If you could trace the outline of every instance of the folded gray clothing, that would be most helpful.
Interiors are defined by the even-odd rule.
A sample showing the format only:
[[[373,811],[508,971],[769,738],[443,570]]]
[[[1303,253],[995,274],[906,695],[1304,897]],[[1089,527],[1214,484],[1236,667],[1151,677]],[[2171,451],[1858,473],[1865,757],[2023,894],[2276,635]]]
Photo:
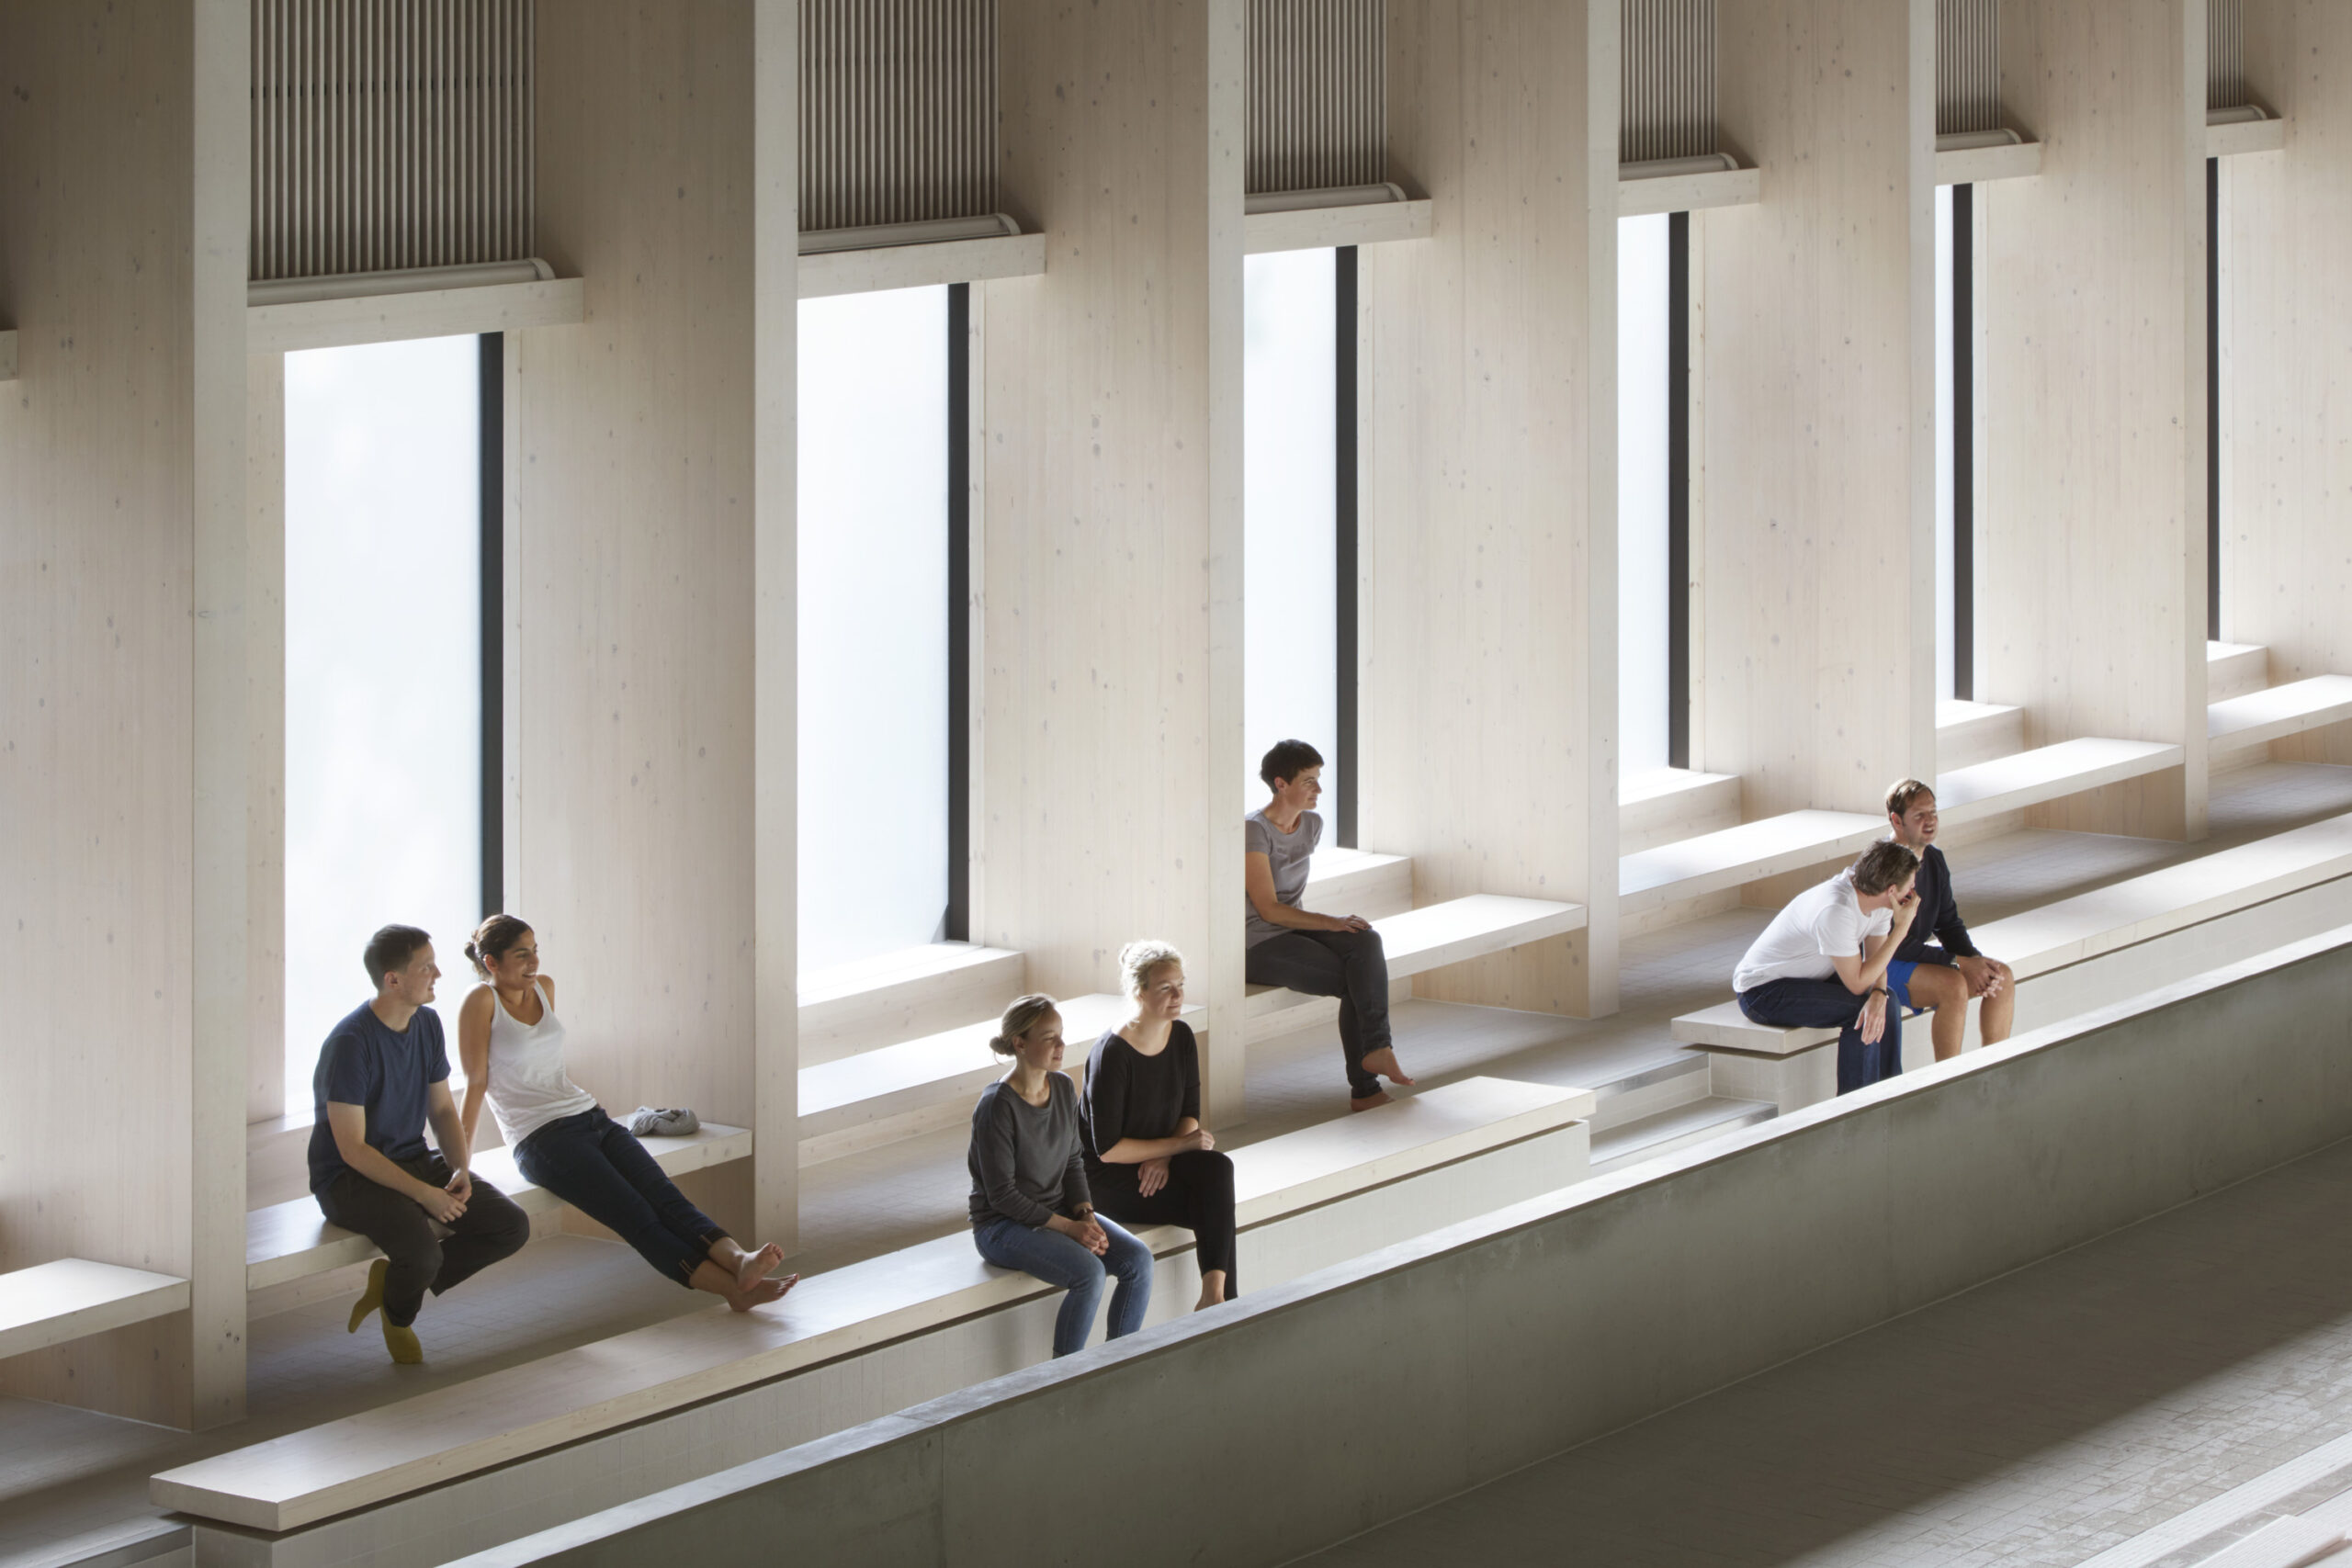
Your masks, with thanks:
[[[696,1113],[690,1109],[639,1107],[628,1117],[626,1124],[632,1134],[640,1137],[656,1135],[668,1136],[686,1136],[696,1133],[700,1124]]]

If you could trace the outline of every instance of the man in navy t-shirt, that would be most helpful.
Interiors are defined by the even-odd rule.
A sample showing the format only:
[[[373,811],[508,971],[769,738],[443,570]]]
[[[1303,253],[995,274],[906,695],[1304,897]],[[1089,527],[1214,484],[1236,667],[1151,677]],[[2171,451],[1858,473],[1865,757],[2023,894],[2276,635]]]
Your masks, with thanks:
[[[378,994],[337,1023],[322,1046],[313,1083],[315,1117],[309,1152],[311,1189],[329,1222],[364,1235],[384,1251],[348,1321],[352,1333],[379,1308],[387,1348],[396,1363],[417,1364],[424,1355],[412,1325],[428,1288],[437,1295],[520,1248],[529,1239],[529,1220],[511,1200],[470,1176],[469,1146],[448,1082],[449,1069],[441,1021],[429,1006],[439,972],[427,933],[414,927],[391,924],[374,933],[363,958]],[[440,1147],[436,1153],[423,1137],[429,1118]]]
[[[1922,781],[1907,778],[1891,786],[1885,798],[1892,840],[1910,850],[1921,860],[1917,883],[1919,913],[1888,966],[1886,983],[1899,1006],[1931,1012],[1931,1034],[1936,1060],[1950,1059],[1962,1052],[1968,1001],[1980,998],[1980,1034],[1984,1045],[1997,1044],[2010,1035],[2016,1005],[2015,978],[2009,965],[1978,952],[1958,910],[1946,858],[1933,841],[1940,826],[1933,788]]]

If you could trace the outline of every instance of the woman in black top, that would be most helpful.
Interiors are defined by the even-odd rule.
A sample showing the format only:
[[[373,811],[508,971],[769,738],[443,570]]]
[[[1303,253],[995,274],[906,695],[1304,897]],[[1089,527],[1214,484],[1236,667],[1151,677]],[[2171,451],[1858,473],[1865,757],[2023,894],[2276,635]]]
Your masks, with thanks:
[[[1238,1292],[1234,1174],[1229,1156],[1215,1151],[1215,1139],[1200,1123],[1200,1078],[1196,1039],[1182,1019],[1185,984],[1182,954],[1162,942],[1136,942],[1124,949],[1120,963],[1136,1011],[1127,1023],[1098,1039],[1090,1055],[1080,1109],[1088,1181],[1100,1212],[1128,1224],[1179,1224],[1194,1232],[1202,1288],[1196,1310],[1220,1303]]]

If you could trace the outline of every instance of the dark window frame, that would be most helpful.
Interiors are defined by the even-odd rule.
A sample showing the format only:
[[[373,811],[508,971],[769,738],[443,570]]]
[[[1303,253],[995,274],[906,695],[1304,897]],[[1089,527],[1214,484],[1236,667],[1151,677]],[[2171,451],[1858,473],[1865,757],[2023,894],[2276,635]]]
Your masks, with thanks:
[[[1352,245],[1335,248],[1335,403],[1336,758],[1339,775],[1335,811],[1337,844],[1350,849],[1359,847],[1360,804],[1358,699],[1360,554],[1359,549],[1359,441],[1358,249]]]
[[[504,470],[503,333],[491,333],[478,336],[478,429],[480,587],[481,751],[481,891],[483,914],[500,911],[503,906],[504,583],[503,579],[504,513],[503,502]]]
[[[947,306],[947,902],[942,924],[943,936],[951,942],[970,941],[970,841],[972,671],[970,656],[971,434],[970,284],[948,285]]]

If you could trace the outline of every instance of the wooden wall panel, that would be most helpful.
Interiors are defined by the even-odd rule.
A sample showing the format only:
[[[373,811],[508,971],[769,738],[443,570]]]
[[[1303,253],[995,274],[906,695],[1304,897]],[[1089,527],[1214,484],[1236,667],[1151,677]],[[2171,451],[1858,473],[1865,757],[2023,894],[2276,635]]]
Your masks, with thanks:
[[[644,1103],[693,1106],[707,1119],[746,1124],[754,1113],[752,6],[744,2],[662,8],[586,0],[541,9],[538,25],[537,230],[541,253],[561,275],[588,278],[589,321],[512,334],[520,474],[514,493],[515,746],[509,909],[535,924],[548,972],[560,978],[572,1074],[616,1111]],[[741,1181],[714,1217],[739,1227],[751,1218]]]
[[[2287,149],[2226,160],[2229,261],[2223,396],[2227,465],[2222,614],[2224,637],[2267,646],[2273,682],[2352,670],[2352,443],[2340,412],[2352,395],[2352,317],[2342,283],[2352,238],[2352,8],[2326,0],[2243,0],[2243,56],[2250,94],[2287,118]],[[2336,726],[2274,746],[2274,754],[2352,763],[2352,726]]]
[[[248,522],[245,604],[249,803],[247,818],[249,883],[245,1118],[251,1123],[284,1115],[288,1087],[301,1108],[308,1109],[308,1085],[285,1083],[285,666],[284,498],[285,358],[281,353],[252,355],[247,363],[246,502]]]
[[[1160,935],[1184,948],[1193,998],[1210,1006],[1209,1119],[1227,1124],[1241,1116],[1242,815],[1240,665],[1240,340],[1243,14],[1241,0],[1097,6],[1063,0],[1006,0],[1001,12],[1005,204],[1048,245],[1045,276],[987,283],[986,660],[982,682],[989,740],[981,776],[985,900],[974,912],[975,939],[1027,951],[1031,985],[1057,995],[1117,988],[1116,952],[1128,939]]]
[[[11,91],[0,103],[0,318],[20,330],[20,373],[0,401],[0,844],[12,918],[0,924],[0,976],[14,1018],[0,1055],[17,1103],[67,1111],[22,1117],[0,1147],[0,1269],[74,1255],[192,1278],[200,1310],[7,1364],[0,1387],[174,1425],[212,1424],[242,1410],[242,1202],[245,1032],[243,673],[243,211],[233,202],[245,160],[218,98],[243,85],[219,47],[243,22],[242,6],[213,4],[129,13],[56,1],[0,9],[0,57],[9,61]],[[199,750],[198,712],[228,726]],[[234,1230],[233,1291],[220,1254]],[[198,942],[218,971],[196,974]]]
[[[1808,807],[1873,811],[1893,779],[1932,771],[1935,670],[1932,140],[1935,95],[1932,0],[1757,0],[1721,10],[1723,143],[1763,170],[1763,202],[1693,215],[1702,231],[1706,331],[1701,372],[1706,504],[1701,571],[1705,583],[1704,728],[1696,748],[1707,771],[1741,775],[1748,818]]]
[[[1594,1016],[1615,1010],[1615,255],[1619,70],[1617,2],[1526,4],[1392,6],[1388,20],[1391,171],[1439,207],[1433,237],[1362,252],[1363,497],[1362,830],[1365,848],[1413,855],[1418,902],[1486,892],[1584,903],[1589,929],[1424,976],[1419,994],[1538,1010]]]
[[[2202,837],[2204,821],[2205,417],[2203,175],[2205,8],[2200,0],[2090,6],[2072,0],[2008,0],[2002,12],[2003,96],[2007,112],[2044,145],[2041,175],[1979,186],[1989,262],[1977,279],[1988,482],[1978,497],[1978,698],[2026,706],[2031,745],[2092,735],[2184,744],[2186,768],[2035,811],[2038,823],[2092,830]]]

